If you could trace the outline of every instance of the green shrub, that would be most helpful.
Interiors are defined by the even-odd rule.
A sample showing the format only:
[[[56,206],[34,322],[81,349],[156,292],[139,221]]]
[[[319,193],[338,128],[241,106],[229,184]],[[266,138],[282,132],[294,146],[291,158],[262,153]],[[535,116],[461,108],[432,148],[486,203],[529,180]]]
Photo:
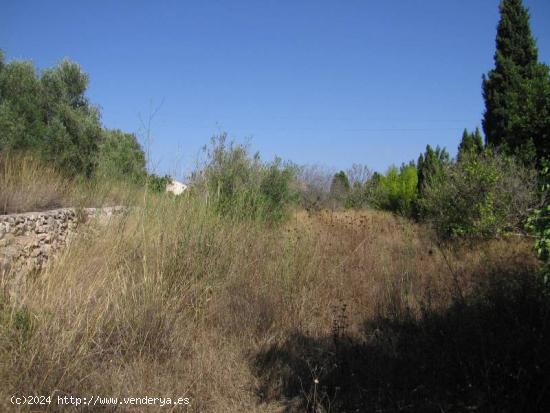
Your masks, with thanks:
[[[295,179],[295,170],[290,166],[283,166],[280,159],[276,158],[274,162],[265,166],[260,186],[260,191],[264,199],[266,208],[264,212],[265,218],[269,221],[279,221],[284,218],[287,210],[287,206],[297,200],[297,195],[291,184]]]
[[[365,184],[357,182],[351,186],[350,191],[345,200],[345,204],[344,204],[346,208],[357,209],[363,208],[368,206],[369,201],[368,192]]]
[[[417,194],[418,176],[416,166],[413,164],[403,165],[399,168],[393,166],[389,168],[385,175],[380,175],[377,179],[375,186],[371,191],[371,199],[374,206],[400,214],[404,216],[411,216],[412,214]]]
[[[464,154],[461,161],[446,166],[441,173],[434,176],[426,182],[422,195],[418,200],[419,208],[421,212],[420,219],[432,224],[439,235],[445,238],[452,237],[493,237],[520,228],[535,200],[536,186],[536,173],[521,164],[513,158],[487,152],[480,155],[474,154]]]
[[[96,174],[99,178],[104,179],[127,180],[134,183],[143,183],[146,175],[146,166],[145,155],[141,147],[136,138],[133,134],[125,133],[119,130],[109,130],[104,132],[99,145],[99,149]]]
[[[526,228],[536,237],[534,246],[538,256],[545,264],[542,272],[544,281],[547,286],[550,282],[550,204],[549,200],[550,182],[550,163],[546,160],[542,160],[541,165],[540,177],[541,183],[540,192],[542,196],[541,206],[533,210],[526,223]]]
[[[423,189],[427,182],[440,173],[450,162],[450,156],[446,150],[437,146],[435,150],[428,144],[425,152],[419,156],[417,163],[417,170],[418,178],[417,185],[419,196],[422,196]]]
[[[348,196],[350,193],[351,188],[349,180],[345,172],[344,171],[340,171],[334,175],[331,182],[330,191],[330,196],[332,203],[332,208],[339,207],[344,205]]]
[[[293,167],[282,165],[280,158],[268,164],[262,162],[258,153],[251,157],[248,146],[227,140],[227,133],[212,138],[210,146],[204,148],[206,159],[204,167],[192,175],[192,186],[206,197],[210,206],[220,214],[240,219],[258,219],[268,221],[278,221],[284,218],[289,203],[295,199],[295,193],[291,185],[295,178],[295,171]]]
[[[171,182],[171,178],[167,175],[161,177],[155,174],[151,174],[147,176],[146,181],[147,188],[154,192],[161,193],[166,192],[166,186]]]

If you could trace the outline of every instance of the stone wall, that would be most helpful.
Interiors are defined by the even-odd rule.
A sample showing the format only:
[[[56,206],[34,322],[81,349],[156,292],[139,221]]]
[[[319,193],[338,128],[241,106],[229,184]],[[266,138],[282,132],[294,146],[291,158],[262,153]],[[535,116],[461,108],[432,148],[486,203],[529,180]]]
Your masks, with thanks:
[[[34,271],[42,269],[52,255],[69,241],[80,224],[87,222],[92,218],[104,222],[114,215],[122,213],[126,208],[118,206],[117,207],[95,208],[87,208],[79,210],[72,208],[65,208],[47,211],[4,215],[0,215],[0,277],[4,278],[8,273],[18,278],[26,275]]]

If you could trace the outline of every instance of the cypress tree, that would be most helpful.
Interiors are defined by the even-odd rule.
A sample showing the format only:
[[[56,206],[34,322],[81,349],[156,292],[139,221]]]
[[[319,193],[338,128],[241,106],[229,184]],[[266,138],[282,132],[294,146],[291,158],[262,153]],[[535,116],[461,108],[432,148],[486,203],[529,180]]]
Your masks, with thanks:
[[[479,154],[484,150],[483,140],[479,128],[476,128],[475,132],[469,133],[467,129],[464,130],[461,141],[458,148],[457,160],[460,161],[468,154]]]
[[[518,153],[534,145],[538,156],[542,157],[548,154],[548,106],[550,102],[550,85],[548,66],[538,63],[538,51],[530,29],[528,11],[523,5],[521,0],[502,0],[500,7],[500,21],[497,28],[495,62],[495,67],[483,79],[483,94],[486,108],[483,121],[483,127],[488,144],[497,147],[501,146],[509,152]]]
[[[441,172],[445,165],[449,164],[450,160],[450,156],[446,150],[437,146],[435,150],[429,145],[427,145],[425,153],[420,155],[416,164],[418,178],[417,189],[420,196],[422,196],[424,187],[429,181],[431,179],[436,176]]]
[[[345,172],[344,171],[340,171],[334,175],[331,184],[330,193],[334,195],[340,195],[349,192],[351,188],[349,180]]]
[[[481,153],[483,151],[484,147],[483,139],[480,130],[476,126],[476,129],[472,136],[473,140],[474,148],[477,153]]]

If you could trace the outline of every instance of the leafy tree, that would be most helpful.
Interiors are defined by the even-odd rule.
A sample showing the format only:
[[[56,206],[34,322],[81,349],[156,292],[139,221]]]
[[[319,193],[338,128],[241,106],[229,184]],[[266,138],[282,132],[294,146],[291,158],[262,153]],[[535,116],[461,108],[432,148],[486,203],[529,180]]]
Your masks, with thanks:
[[[334,175],[331,182],[330,195],[333,201],[338,204],[342,204],[345,200],[350,191],[350,183],[348,177],[344,171],[340,171]],[[333,207],[335,206],[333,203]]]
[[[441,237],[492,237],[500,235],[507,231],[520,228],[535,200],[536,186],[536,172],[521,163],[514,158],[484,150],[481,155],[466,153],[461,161],[445,166],[437,177],[428,181],[423,190],[423,195],[418,201],[423,220],[431,223]]]
[[[462,139],[459,145],[458,150],[457,160],[459,161],[463,158],[469,154],[481,154],[484,148],[483,141],[479,128],[476,128],[475,133],[470,133],[465,129],[463,133]]]
[[[539,179],[541,182],[540,194],[542,195],[542,201],[539,207],[533,210],[526,223],[526,228],[535,235],[535,249],[539,258],[544,264],[542,271],[543,280],[547,285],[550,284],[550,164],[548,160],[544,160],[539,174]]]
[[[29,62],[12,61],[5,65],[0,73],[0,150],[6,149],[19,150],[35,147],[39,144],[45,129],[41,107],[41,87],[33,65]]]
[[[495,61],[495,67],[483,79],[483,94],[486,108],[483,121],[483,127],[488,144],[497,147],[502,146],[507,152],[520,153],[534,147],[539,158],[550,155],[549,130],[550,86],[549,71],[547,66],[538,62],[538,51],[530,29],[528,12],[520,0],[502,0],[500,7],[500,21],[497,29]]]
[[[395,166],[391,166],[383,177],[379,175],[375,178],[378,182],[373,198],[374,203],[376,207],[398,213],[404,216],[412,216],[414,205],[417,195],[418,178],[417,169],[413,161],[409,164],[403,164],[400,169]]]
[[[350,189],[350,183],[348,178],[345,172],[343,171],[339,171],[339,172],[335,174],[331,183],[331,192],[348,192]]]
[[[450,156],[446,150],[437,146],[435,150],[428,144],[425,152],[419,156],[417,163],[417,173],[418,177],[417,184],[417,188],[419,196],[422,196],[425,185],[434,177],[440,173],[444,166],[450,163]]]
[[[15,150],[32,151],[39,154],[42,158],[70,175],[84,174],[89,177],[94,170],[98,143],[102,133],[99,110],[90,104],[85,96],[88,78],[76,63],[65,60],[52,69],[47,69],[39,77],[31,62],[12,61],[5,65],[0,72],[0,150]]]
[[[96,175],[102,178],[106,178],[120,180],[128,180],[135,183],[142,183],[146,175],[146,166],[145,155],[135,136],[129,133],[125,133],[119,130],[108,130],[103,133],[102,139],[99,144],[98,163]]]
[[[365,207],[370,203],[370,189],[369,182],[370,184],[373,176],[372,171],[366,165],[354,164],[347,171],[347,176],[349,180],[350,189],[345,199],[345,203],[344,204],[346,208],[353,208],[357,209]]]
[[[90,104],[85,96],[85,92],[88,84],[88,77],[76,63],[64,60],[54,68],[44,71],[40,79],[42,87],[43,111],[46,122],[46,128],[42,143],[42,153],[47,160],[56,163],[62,170],[74,175],[82,173],[87,176],[91,176],[95,167],[97,148],[102,136],[99,110]]]

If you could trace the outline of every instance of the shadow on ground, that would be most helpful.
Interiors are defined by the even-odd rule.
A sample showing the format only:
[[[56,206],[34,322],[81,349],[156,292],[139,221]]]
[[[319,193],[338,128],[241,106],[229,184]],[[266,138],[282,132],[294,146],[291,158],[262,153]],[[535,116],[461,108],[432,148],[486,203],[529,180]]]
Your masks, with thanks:
[[[534,275],[524,274],[500,275],[493,277],[468,298],[457,300],[445,313],[426,311],[421,319],[382,319],[364,322],[361,338],[350,338],[345,332],[337,331],[319,339],[296,332],[283,343],[264,350],[253,359],[252,367],[260,382],[258,397],[263,402],[276,400],[286,402],[288,412],[548,412],[550,401],[550,300]]]

